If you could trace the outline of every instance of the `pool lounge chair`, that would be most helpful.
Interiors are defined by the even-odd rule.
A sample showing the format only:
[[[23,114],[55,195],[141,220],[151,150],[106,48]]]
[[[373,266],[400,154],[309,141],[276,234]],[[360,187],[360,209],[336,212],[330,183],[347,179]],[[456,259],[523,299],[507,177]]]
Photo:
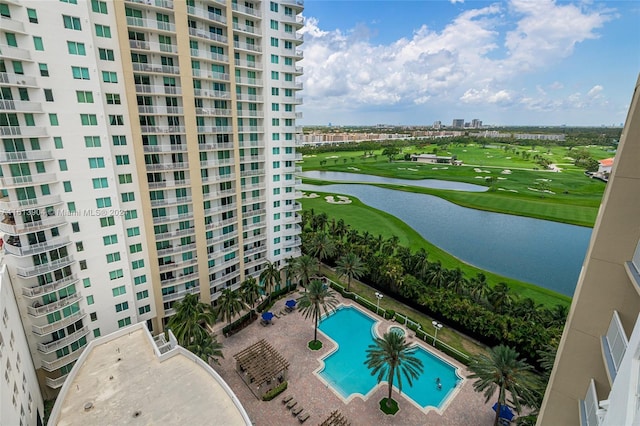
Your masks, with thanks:
[[[297,404],[297,401],[295,399],[291,399],[286,405],[287,409],[291,409],[293,407]]]
[[[298,417],[298,419],[300,423],[304,423],[310,416],[311,415],[307,412],[302,412]]]
[[[292,395],[288,395],[288,396],[283,397],[282,402],[284,404],[288,403],[292,398],[293,400],[293,396]]]
[[[302,406],[301,405],[297,405],[296,407],[292,409],[292,414],[294,417],[299,415],[303,410]]]

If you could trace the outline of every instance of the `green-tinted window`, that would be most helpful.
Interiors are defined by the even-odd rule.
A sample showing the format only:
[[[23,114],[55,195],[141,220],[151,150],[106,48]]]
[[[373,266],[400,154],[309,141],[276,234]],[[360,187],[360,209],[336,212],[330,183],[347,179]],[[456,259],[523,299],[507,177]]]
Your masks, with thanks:
[[[108,188],[108,182],[107,178],[94,178],[93,180],[92,178],[93,188],[95,189]]]
[[[84,137],[85,145],[87,148],[101,147],[100,137],[98,136],[86,136]]]
[[[100,223],[101,227],[105,227],[114,226],[115,224],[115,218],[112,216],[108,216],[110,217],[106,217],[100,218]]]
[[[63,142],[61,137],[54,137],[54,145],[56,149],[63,149]]]
[[[66,171],[68,170],[67,161],[65,160],[59,160],[59,163],[60,171]]]
[[[86,51],[84,43],[69,41],[67,41],[68,50],[69,54],[85,56],[86,55]]]
[[[48,67],[47,64],[43,63],[39,63],[38,65],[39,67],[40,75],[44,77],[48,77],[49,75]]]
[[[63,15],[63,22],[64,28],[76,30],[81,30],[81,26],[80,19],[77,17],[73,17],[65,15]]]
[[[100,168],[104,168],[105,166],[105,162],[103,157],[90,157],[92,158],[88,158],[90,168],[93,169]]]
[[[95,24],[95,28],[96,36],[106,38],[111,38],[111,31],[109,26]]]
[[[74,79],[90,80],[90,77],[88,68],[82,67],[78,67],[72,66],[72,74]]]
[[[93,114],[80,114],[81,118],[81,122],[83,126],[93,126],[97,125],[97,116]]]
[[[49,118],[51,126],[58,126],[59,124],[59,123],[58,119],[57,114],[54,114],[50,113],[49,116]]]
[[[117,235],[113,234],[113,235],[104,236],[103,239],[103,245],[107,246],[108,245],[117,244],[118,240]]]
[[[76,91],[77,99],[78,103],[94,103],[93,93],[90,91]]]
[[[35,50],[40,51],[44,51],[43,41],[41,37],[35,36],[33,38],[34,46]]]
[[[108,12],[107,7],[107,3],[103,1],[95,0],[91,0],[92,10],[94,12],[103,14],[107,14]]]
[[[90,305],[94,304],[94,297],[92,295],[88,295],[86,299],[88,305]]]
[[[114,61],[114,51],[110,49],[99,48],[99,57],[101,60]]]
[[[15,34],[6,32],[8,33],[5,33],[5,37],[8,45],[14,47],[18,47],[17,40]]]
[[[71,192],[72,192],[72,186],[70,181],[64,181],[63,184],[64,190],[66,193]]]
[[[86,288],[91,287],[91,285],[90,278],[83,278],[83,287]]]

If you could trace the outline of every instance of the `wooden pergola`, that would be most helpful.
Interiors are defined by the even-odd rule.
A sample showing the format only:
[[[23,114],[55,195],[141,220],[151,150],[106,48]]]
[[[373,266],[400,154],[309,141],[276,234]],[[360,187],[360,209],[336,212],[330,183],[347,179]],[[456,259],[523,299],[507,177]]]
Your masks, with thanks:
[[[289,362],[281,355],[269,344],[263,339],[234,355],[236,362],[236,370],[240,376],[257,398],[261,399],[263,395],[286,380]]]
[[[340,411],[336,410],[331,413],[329,417],[319,424],[319,426],[350,426],[351,424],[345,416],[340,412]]]

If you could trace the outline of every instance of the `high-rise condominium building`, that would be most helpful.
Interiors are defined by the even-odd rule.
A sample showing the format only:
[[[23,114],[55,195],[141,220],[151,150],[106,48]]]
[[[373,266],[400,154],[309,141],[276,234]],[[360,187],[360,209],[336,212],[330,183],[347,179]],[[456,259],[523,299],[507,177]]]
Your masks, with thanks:
[[[452,127],[455,128],[464,128],[465,126],[465,124],[464,119],[453,119],[452,123]]]
[[[640,424],[640,196],[640,169],[637,162],[640,157],[640,78],[636,88],[603,200],[580,276],[538,420],[538,425],[632,426]]]
[[[170,0],[103,1],[99,0],[0,0],[0,168],[1,172],[0,227],[4,240],[5,258],[18,301],[32,355],[42,382],[52,389],[59,388],[88,340],[143,320],[156,333],[174,312],[173,305],[188,293],[197,293],[203,302],[214,304],[223,288],[236,289],[245,278],[258,275],[267,261],[278,263],[300,253],[299,222],[295,172],[298,105],[301,50],[302,1]]]

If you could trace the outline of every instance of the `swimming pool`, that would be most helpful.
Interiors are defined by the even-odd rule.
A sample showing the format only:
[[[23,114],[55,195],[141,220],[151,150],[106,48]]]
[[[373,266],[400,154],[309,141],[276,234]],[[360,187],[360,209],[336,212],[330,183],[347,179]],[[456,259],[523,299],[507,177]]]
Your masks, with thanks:
[[[374,328],[377,321],[355,307],[340,307],[334,314],[322,319],[318,328],[337,343],[338,349],[323,359],[324,367],[317,373],[323,379],[345,399],[358,395],[364,398],[377,386],[376,376],[372,376],[365,364],[367,347],[373,343],[373,339],[376,334]],[[405,378],[403,382],[403,394],[423,409],[429,407],[441,408],[460,380],[455,367],[419,346],[413,354],[424,363],[423,373],[409,386]],[[441,387],[436,383],[439,377]]]

